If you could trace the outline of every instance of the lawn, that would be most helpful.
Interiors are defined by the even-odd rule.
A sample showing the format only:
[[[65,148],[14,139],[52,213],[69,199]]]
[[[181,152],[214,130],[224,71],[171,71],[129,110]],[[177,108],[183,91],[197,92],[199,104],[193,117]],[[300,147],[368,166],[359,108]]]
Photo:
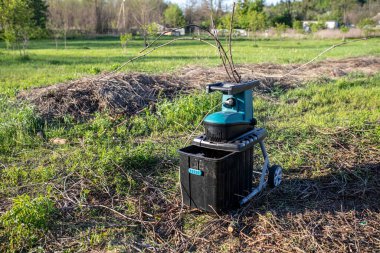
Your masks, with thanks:
[[[56,49],[53,41],[30,41],[29,58],[20,58],[17,51],[0,50],[0,214],[0,251],[40,250],[74,252],[82,251],[151,252],[284,252],[331,252],[370,251],[379,249],[380,231],[379,177],[380,151],[380,73],[370,76],[357,72],[335,79],[323,78],[307,82],[295,89],[275,88],[269,91],[256,91],[254,105],[259,124],[267,128],[270,133],[266,142],[272,163],[281,164],[285,170],[285,181],[280,188],[266,191],[244,208],[227,214],[216,215],[182,208],[178,180],[178,158],[177,149],[184,146],[189,135],[207,112],[221,100],[218,94],[209,95],[201,91],[180,95],[173,100],[161,99],[153,112],[147,109],[127,120],[113,117],[105,112],[97,113],[90,120],[78,122],[69,116],[59,121],[48,122],[41,119],[29,103],[16,101],[15,94],[21,89],[52,84],[115,69],[141,49],[142,40],[133,40],[125,53],[120,47],[118,40],[108,38],[99,40],[69,40],[67,49]],[[234,55],[236,63],[304,63],[339,41],[293,40],[276,40],[258,41],[255,47],[252,41],[241,40],[234,42]],[[220,64],[215,50],[193,41],[183,41],[156,51],[140,61],[127,66],[124,70],[154,73],[173,72],[186,65],[216,66]],[[380,55],[379,38],[341,46],[327,53],[321,59]],[[64,140],[63,145],[50,141],[58,138]],[[234,232],[227,232],[232,225]]]
[[[100,40],[68,40],[66,49],[61,41],[56,50],[54,40],[36,41],[30,41],[29,58],[20,58],[18,52],[5,50],[5,44],[0,41],[0,93],[12,92],[16,89],[46,85],[73,79],[86,75],[96,74],[102,71],[109,71],[115,69],[130,58],[138,54],[143,44],[143,40],[132,40],[124,52],[120,46],[120,42],[115,38],[104,38]],[[258,41],[256,47],[251,40],[239,40],[234,43],[233,52],[236,63],[261,63],[265,62],[276,63],[304,63],[329,47],[342,41],[336,40],[268,40]],[[216,49],[197,41],[178,41],[173,44],[155,51],[147,57],[139,60],[125,67],[123,71],[134,71],[154,73],[163,72],[172,72],[184,66],[196,64],[200,65],[213,66],[221,64]],[[380,55],[380,39],[376,38],[367,41],[363,41],[345,45],[337,48],[323,55],[320,59],[333,58],[341,58],[365,55]],[[161,42],[167,42],[166,38]]]

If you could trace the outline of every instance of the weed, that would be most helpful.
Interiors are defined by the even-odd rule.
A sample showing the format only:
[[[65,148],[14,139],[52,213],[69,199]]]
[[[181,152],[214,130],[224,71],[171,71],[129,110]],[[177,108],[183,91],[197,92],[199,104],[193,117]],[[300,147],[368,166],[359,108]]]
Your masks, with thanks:
[[[13,252],[28,249],[36,244],[39,240],[43,238],[46,231],[51,225],[52,217],[54,210],[54,203],[48,198],[42,196],[32,199],[26,194],[13,198],[13,204],[10,210],[9,210],[0,217],[0,222],[3,228],[0,232],[2,237],[8,242],[1,246],[2,250]]]

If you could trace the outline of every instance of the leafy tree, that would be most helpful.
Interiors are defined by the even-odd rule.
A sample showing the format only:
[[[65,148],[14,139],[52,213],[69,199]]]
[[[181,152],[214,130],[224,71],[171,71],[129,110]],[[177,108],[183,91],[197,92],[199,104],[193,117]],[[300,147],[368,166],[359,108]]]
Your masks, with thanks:
[[[30,2],[30,6],[33,10],[33,16],[32,18],[36,26],[42,29],[46,29],[46,25],[48,9],[48,6],[45,0],[33,0]]]
[[[227,14],[223,15],[220,19],[219,17],[217,28],[220,29],[229,29],[230,26],[231,16],[230,14]]]
[[[185,21],[182,10],[180,8],[177,4],[169,4],[169,6],[165,9],[164,14],[164,18],[166,25],[170,26],[171,27],[180,27],[184,25],[185,23]]]
[[[125,34],[121,34],[120,37],[120,42],[123,49],[126,50],[126,49],[128,42],[129,41],[131,40],[133,36],[132,35],[131,33],[123,33]]]
[[[145,25],[141,26],[143,38],[144,38],[144,44],[146,48],[148,45],[148,40],[149,36],[155,35],[159,31],[159,27],[157,23],[153,22],[152,23]]]
[[[358,2],[355,0],[336,0],[331,2],[332,3],[332,7],[333,13],[334,13],[336,18],[339,22],[344,24],[346,25],[348,24],[348,20],[347,15],[348,11],[352,9],[355,5]]]
[[[254,46],[257,46],[256,41],[256,36],[254,32],[260,31],[265,29],[266,27],[266,17],[265,13],[261,12],[258,12],[254,10],[248,13],[249,26],[247,27],[253,32],[252,37],[254,42]]]
[[[324,22],[320,21],[316,22],[318,23],[312,23],[310,26],[311,31],[314,33],[318,31],[326,28],[326,26]]]
[[[364,32],[365,36],[368,36],[372,33],[370,32],[374,32],[374,27],[376,26],[376,22],[373,20],[369,18],[364,18],[358,23],[358,27]]]
[[[279,38],[285,31],[286,33],[286,29],[289,27],[286,24],[282,23],[276,23],[275,26],[276,33]]]
[[[266,18],[265,13],[261,12],[254,11],[250,11],[248,16],[249,24],[249,29],[252,31],[260,31],[265,29],[266,27]]]
[[[29,39],[36,27],[35,26],[33,20],[33,10],[30,6],[30,2],[26,0],[2,0],[0,3],[0,23],[2,27],[4,32],[3,36],[5,40],[8,47],[16,45],[19,49],[21,55],[25,55]]]
[[[377,23],[373,20],[369,18],[365,18],[361,20],[360,20],[358,24],[358,27],[361,29],[365,29],[367,27],[375,26],[376,24]]]
[[[264,9],[264,1],[262,0],[249,0],[245,1],[239,1],[236,7],[237,25],[240,28],[245,29],[249,29],[253,31],[256,31],[264,29],[266,25],[266,17],[263,11]]]
[[[304,31],[303,29],[303,25],[301,21],[299,20],[295,20],[293,23],[293,29],[295,29],[298,33],[302,33]]]

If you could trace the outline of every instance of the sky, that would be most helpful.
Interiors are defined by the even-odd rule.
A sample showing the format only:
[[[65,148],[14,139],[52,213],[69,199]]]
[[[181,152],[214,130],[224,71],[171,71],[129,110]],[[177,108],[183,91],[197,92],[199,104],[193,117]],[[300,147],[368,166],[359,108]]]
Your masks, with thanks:
[[[186,1],[188,0],[168,0],[165,2],[177,3],[181,8],[182,6],[182,8],[186,6]],[[265,0],[265,2],[267,5],[274,4],[280,2],[280,0]],[[225,3],[223,4],[226,4],[231,5],[233,2],[233,0],[226,0],[224,1]]]

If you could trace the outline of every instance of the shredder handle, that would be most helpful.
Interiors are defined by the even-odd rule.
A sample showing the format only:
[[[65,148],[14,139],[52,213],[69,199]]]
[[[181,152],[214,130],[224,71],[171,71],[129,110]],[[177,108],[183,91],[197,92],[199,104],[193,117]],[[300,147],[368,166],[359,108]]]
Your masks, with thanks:
[[[254,89],[253,88],[254,86],[260,84],[259,80],[254,80],[243,83],[235,83],[237,84],[226,83],[220,82],[207,85],[206,88],[207,93],[210,93],[216,91],[220,91],[225,94],[232,95],[240,93],[246,90]]]

